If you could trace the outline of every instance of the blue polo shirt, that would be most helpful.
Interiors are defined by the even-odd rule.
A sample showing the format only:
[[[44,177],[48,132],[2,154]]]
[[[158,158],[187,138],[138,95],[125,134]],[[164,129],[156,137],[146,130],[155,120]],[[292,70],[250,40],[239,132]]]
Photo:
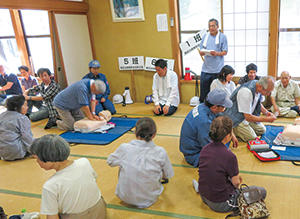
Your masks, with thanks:
[[[36,78],[29,75],[29,79],[27,80],[24,78],[22,78],[21,83],[23,87],[24,85],[25,89],[26,90],[34,86],[38,85],[38,82]]]
[[[219,73],[222,68],[224,65],[224,56],[205,56],[203,65],[202,66],[202,72],[209,73]],[[207,42],[206,49],[209,50],[213,50],[217,52],[228,51],[228,44],[226,35],[220,32],[219,35],[219,44],[215,44],[216,36],[218,35],[212,36],[210,35]],[[200,50],[204,48],[203,45],[206,35],[204,35],[203,39],[200,43],[199,48],[200,46]]]
[[[8,82],[12,82],[13,84],[11,88],[5,91],[7,93],[5,94],[10,94],[19,95],[23,93],[21,87],[21,86],[18,79],[16,75],[12,73],[10,74],[6,74],[5,72],[4,77],[1,73],[0,76],[0,86],[4,87],[7,83]]]
[[[53,103],[54,106],[60,109],[65,110],[76,110],[81,108],[84,106],[89,106],[92,96],[91,90],[90,87],[90,79],[84,79],[70,85],[70,86],[66,88],[55,96]]]
[[[184,155],[187,162],[195,167],[199,166],[198,165],[201,149],[211,141],[209,135],[210,130],[210,126],[212,122],[216,117],[208,107],[204,103],[195,107],[189,112],[184,121],[182,127],[180,137],[180,150]]]

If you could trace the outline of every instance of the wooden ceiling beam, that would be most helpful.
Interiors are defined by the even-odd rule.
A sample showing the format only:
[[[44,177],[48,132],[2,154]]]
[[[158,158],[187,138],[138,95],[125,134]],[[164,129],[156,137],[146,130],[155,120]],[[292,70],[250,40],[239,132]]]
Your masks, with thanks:
[[[13,9],[23,9],[44,10],[58,12],[76,12],[87,13],[89,9],[89,5],[87,3],[83,2],[68,1],[56,0],[25,0],[27,1],[21,0],[1,0],[0,3],[0,8]]]

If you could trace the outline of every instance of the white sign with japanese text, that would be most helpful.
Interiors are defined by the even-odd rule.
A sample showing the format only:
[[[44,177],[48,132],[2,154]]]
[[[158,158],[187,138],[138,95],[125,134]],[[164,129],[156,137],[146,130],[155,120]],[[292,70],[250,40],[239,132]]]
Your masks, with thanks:
[[[180,47],[184,55],[186,55],[198,47],[203,37],[203,36],[208,32],[204,29],[200,31],[193,36],[191,37],[186,41],[180,43]]]
[[[119,70],[143,70],[144,68],[144,56],[131,56],[129,57],[118,57],[119,63]]]
[[[156,71],[155,68],[155,63],[158,59],[162,59],[161,58],[147,57],[146,56],[145,66],[145,70],[150,71]],[[167,67],[168,69],[173,71],[174,65],[175,60],[171,59],[163,59],[167,61]]]

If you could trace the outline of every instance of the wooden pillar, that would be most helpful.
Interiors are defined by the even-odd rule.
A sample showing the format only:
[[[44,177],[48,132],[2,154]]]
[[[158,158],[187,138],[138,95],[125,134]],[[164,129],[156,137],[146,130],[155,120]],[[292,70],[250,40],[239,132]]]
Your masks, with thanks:
[[[10,10],[10,12],[12,23],[14,29],[16,42],[17,42],[18,50],[19,51],[22,64],[23,65],[27,65],[25,66],[31,67],[28,54],[26,45],[25,40],[24,34],[21,22],[19,12],[18,10]],[[33,74],[32,70],[31,73],[32,74]]]
[[[278,63],[278,49],[279,29],[279,20],[280,4],[280,0],[271,0],[270,2],[269,17],[269,43],[268,64],[268,75],[272,76],[276,78],[277,77],[277,73],[278,67],[277,69]]]
[[[174,71],[177,73],[178,77],[178,86],[180,98],[180,100],[182,100],[181,87],[180,80],[182,77],[182,69],[181,56],[181,52],[179,48],[180,38],[179,33],[179,29],[178,2],[177,0],[169,0],[169,10],[170,18],[172,18],[174,22],[174,26],[171,26],[170,29],[171,34],[172,52],[172,57],[175,61],[174,67]]]
[[[136,101],[136,92],[135,83],[134,72],[135,71],[131,70],[131,89],[132,97],[134,98],[132,98],[135,103]]]

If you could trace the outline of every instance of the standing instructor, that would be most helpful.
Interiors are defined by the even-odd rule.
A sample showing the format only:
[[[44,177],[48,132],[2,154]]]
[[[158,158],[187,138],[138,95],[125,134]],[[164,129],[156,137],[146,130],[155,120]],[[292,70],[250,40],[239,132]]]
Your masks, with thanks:
[[[204,62],[202,66],[201,76],[200,89],[200,103],[204,102],[205,99],[210,90],[210,85],[214,79],[216,79],[218,74],[221,70],[224,65],[224,56],[227,55],[228,49],[227,37],[222,33],[218,30],[219,26],[219,22],[215,19],[209,19],[209,33],[205,34],[199,46],[200,50],[199,52],[201,56],[204,56]],[[209,54],[202,51],[203,49],[210,50]]]

